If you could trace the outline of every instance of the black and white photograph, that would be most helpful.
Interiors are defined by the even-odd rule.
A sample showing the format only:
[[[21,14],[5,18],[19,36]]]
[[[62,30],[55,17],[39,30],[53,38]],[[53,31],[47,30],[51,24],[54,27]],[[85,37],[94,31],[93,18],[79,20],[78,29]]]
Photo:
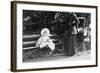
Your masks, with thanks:
[[[41,11],[27,10],[23,10],[23,62],[28,62],[41,61],[52,60],[56,60],[65,59],[66,57],[66,61],[69,60],[79,59],[77,60],[85,59],[90,59],[91,51],[91,17],[91,13],[85,13],[69,12],[65,12]],[[70,57],[72,58],[69,58]]]
[[[16,2],[12,2],[12,46],[13,44],[11,51],[12,49],[12,55],[13,55],[11,60],[12,62],[12,70],[15,71],[39,70],[67,68],[73,68],[88,67],[92,67],[97,66],[97,7],[95,6],[76,5],[64,4],[43,3],[27,2],[20,2],[14,1]]]

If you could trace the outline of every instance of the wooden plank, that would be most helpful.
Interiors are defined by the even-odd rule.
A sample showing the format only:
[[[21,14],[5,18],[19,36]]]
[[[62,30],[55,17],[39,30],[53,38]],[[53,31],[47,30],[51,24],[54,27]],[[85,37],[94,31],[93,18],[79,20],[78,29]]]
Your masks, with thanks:
[[[25,41],[27,42],[23,42],[23,44],[34,44],[38,41]]]
[[[38,34],[34,34],[30,35],[23,35],[23,38],[34,38],[32,37],[36,38],[34,37],[40,37],[42,35]],[[56,34],[52,34],[49,36],[56,36]]]
[[[39,47],[35,47],[33,46],[31,47],[22,48],[25,50],[26,49],[35,49]]]

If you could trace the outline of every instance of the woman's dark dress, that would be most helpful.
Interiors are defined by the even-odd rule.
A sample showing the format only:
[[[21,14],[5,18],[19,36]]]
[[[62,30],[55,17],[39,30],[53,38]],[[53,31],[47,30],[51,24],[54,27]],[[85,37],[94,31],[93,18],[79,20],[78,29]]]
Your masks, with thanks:
[[[34,57],[35,58],[42,57],[47,55],[51,52],[53,51],[47,46],[45,47],[36,49],[38,50],[33,53]]]
[[[73,28],[73,26],[76,26],[77,27],[78,22],[79,22],[76,17],[76,16],[73,15],[73,13],[69,14],[67,14],[66,21],[67,25],[66,23],[66,30],[69,32],[65,33],[64,40],[64,47],[66,55],[71,56],[73,56],[75,53],[75,43],[78,43],[76,42],[77,38],[76,40],[76,35],[74,34],[75,35],[72,34]],[[74,24],[71,22],[75,21],[75,23]]]
[[[74,38],[75,36],[74,35],[66,34],[65,34],[64,41],[64,46],[65,52],[67,56],[71,56],[75,54],[74,45]]]

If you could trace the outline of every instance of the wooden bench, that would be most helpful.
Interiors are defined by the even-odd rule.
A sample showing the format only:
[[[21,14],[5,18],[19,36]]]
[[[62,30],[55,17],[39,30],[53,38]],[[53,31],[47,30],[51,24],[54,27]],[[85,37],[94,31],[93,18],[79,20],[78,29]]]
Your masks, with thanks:
[[[23,38],[23,54],[24,58],[28,58],[27,57],[32,55],[37,49],[38,51],[38,47],[35,46],[37,41],[41,35],[39,34],[33,34],[31,35],[24,35]],[[50,37],[51,39],[55,44],[55,48],[56,50],[54,52],[55,55],[61,54],[62,53],[61,49],[62,51],[62,45],[60,41],[58,36],[56,34],[52,34]]]

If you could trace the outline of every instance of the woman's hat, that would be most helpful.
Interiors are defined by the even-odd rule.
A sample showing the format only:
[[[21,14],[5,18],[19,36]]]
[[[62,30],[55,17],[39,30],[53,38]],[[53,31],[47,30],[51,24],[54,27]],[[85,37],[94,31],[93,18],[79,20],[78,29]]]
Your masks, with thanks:
[[[41,31],[41,35],[44,35],[44,32],[46,32],[48,37],[49,35],[50,37],[50,32],[48,28],[43,28]]]

